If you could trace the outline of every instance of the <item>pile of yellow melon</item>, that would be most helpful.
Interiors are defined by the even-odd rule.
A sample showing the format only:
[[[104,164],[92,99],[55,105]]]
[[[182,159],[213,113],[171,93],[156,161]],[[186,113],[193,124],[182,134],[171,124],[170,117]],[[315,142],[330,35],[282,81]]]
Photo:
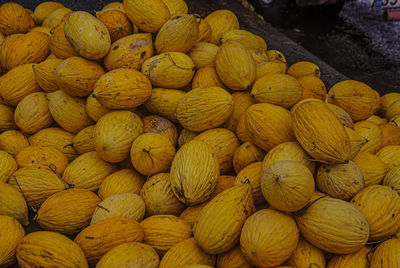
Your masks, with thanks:
[[[16,3],[7,3],[0,6],[0,63],[2,74],[0,78],[0,268],[17,263],[22,267],[151,267],[175,268],[204,267],[235,268],[256,267],[333,268],[400,267],[400,162],[400,93],[391,93],[381,96],[366,84],[354,80],[339,81],[327,92],[318,67],[309,61],[298,62],[288,67],[284,55],[276,50],[270,50],[262,37],[240,29],[237,17],[230,10],[216,10],[204,18],[189,13],[184,0],[126,0],[108,4],[94,16],[86,12],[72,10],[57,2],[42,2],[33,12]],[[37,221],[43,230],[26,234],[23,227]]]

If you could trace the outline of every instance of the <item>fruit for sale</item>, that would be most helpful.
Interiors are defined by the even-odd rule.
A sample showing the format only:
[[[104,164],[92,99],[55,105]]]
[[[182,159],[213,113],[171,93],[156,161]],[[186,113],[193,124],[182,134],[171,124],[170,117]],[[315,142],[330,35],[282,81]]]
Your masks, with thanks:
[[[287,262],[289,264],[293,266],[291,267],[305,268],[314,266],[319,267],[326,267],[326,262],[325,257],[323,251],[319,249],[311,244],[306,240],[304,238],[300,237],[299,241],[296,248]]]
[[[144,75],[136,70],[123,68],[110,71],[99,78],[95,86],[93,96],[99,103],[110,109],[129,109],[134,108],[142,104],[150,97],[152,86],[149,79]]]
[[[97,268],[102,268],[124,266],[129,267],[129,266],[145,268],[151,268],[158,267],[159,263],[159,257],[156,251],[152,247],[142,243],[134,242],[125,243],[115,247],[105,254],[96,265]]]
[[[63,24],[66,19],[72,12],[72,10],[68,8],[64,7],[57,9],[50,13],[44,21],[43,20],[42,26],[52,29],[53,29],[60,26],[62,29],[63,25]]]
[[[59,64],[63,62],[63,60],[61,59],[55,58],[57,59],[45,59],[47,60],[40,62],[42,63],[32,65],[33,70],[37,81],[39,85],[44,91],[49,92],[53,92],[58,90],[59,89],[56,81],[56,70]]]
[[[346,164],[341,164],[330,166],[323,164],[319,169],[316,177],[316,181],[318,188],[323,192],[333,197],[345,200],[348,200],[364,188],[365,184],[363,174],[361,170],[353,161],[350,161]]]
[[[95,151],[95,147],[93,137],[94,137],[95,125],[92,125],[85,128],[78,132],[76,136],[73,139],[73,147],[75,151],[79,154],[81,154],[86,153],[91,151]]]
[[[160,116],[155,115],[151,115],[143,118],[142,117],[143,125],[143,132],[146,133],[156,133],[164,136],[168,138],[174,146],[176,145],[178,137],[178,133],[176,128],[174,124],[167,119]]]
[[[353,197],[351,201],[364,215],[368,221],[370,229],[369,240],[374,241],[379,241],[397,233],[397,232],[400,227],[400,198],[396,191],[392,190],[390,187],[379,185],[372,185],[362,190]]]
[[[148,245],[154,248],[161,256],[165,254],[169,249],[173,247],[179,243],[192,237],[192,230],[189,223],[175,216],[171,215],[154,215],[147,218],[140,223],[143,229],[144,235],[143,243]]]
[[[54,170],[60,174],[62,174],[68,164],[68,160],[60,151],[53,147],[47,146],[28,146],[23,149],[15,156],[15,160],[17,164],[18,168],[30,166],[35,166],[37,165],[47,167],[51,166]]]
[[[61,152],[67,157],[68,161],[71,161],[77,157],[77,153],[74,151],[73,144],[73,140],[75,135],[64,130],[63,129],[54,127],[55,128],[49,128],[43,129],[38,132],[32,136],[29,137],[29,141],[32,146],[50,146],[55,148]]]
[[[218,179],[217,184],[215,190],[212,195],[210,199],[210,200],[212,199],[220,193],[231,187],[235,186],[235,176],[227,175],[221,175]]]
[[[50,113],[55,121],[64,129],[70,132],[75,133],[92,124],[93,122],[86,112],[85,107],[85,103],[84,99],[70,96],[62,90],[59,90],[54,92],[46,94],[48,100]]]
[[[379,109],[380,105],[380,96],[377,92],[367,85],[361,82],[353,80],[345,80],[335,84],[329,91],[328,96],[328,102],[337,105],[346,111],[352,118],[355,121],[365,120],[372,115]]]
[[[387,267],[396,267],[400,265],[400,243],[399,238],[395,237],[383,242],[378,246],[374,252],[370,263],[370,267],[382,268]]]
[[[355,164],[359,167],[363,174],[365,186],[368,186],[381,183],[386,173],[388,172],[389,168],[383,161],[376,156],[365,152],[359,152],[353,160]]]
[[[208,265],[215,265],[216,256],[207,253],[202,250],[195,242],[194,238],[190,238],[183,241],[179,243],[173,247],[169,250],[167,252],[163,257],[160,262],[159,268],[166,268],[170,267],[183,268],[190,264],[194,264],[198,263]]]
[[[179,52],[165,52],[147,59],[143,64],[141,70],[143,74],[147,76],[150,80],[153,86],[157,87],[168,88],[176,88],[176,89],[184,87],[190,83],[194,75],[195,69],[194,63],[189,56],[183,53]]]
[[[323,81],[317,77],[313,76],[303,76],[305,77],[298,78],[298,82],[299,82],[303,90],[302,96],[301,99],[311,98],[315,98],[320,99],[324,101],[326,97],[327,91],[326,87]]]
[[[54,232],[42,231],[34,232],[27,235],[23,238],[18,246],[16,254],[18,263],[21,267],[44,266],[62,267],[63,266],[70,267],[87,268],[88,266],[87,262],[81,248],[75,243],[65,236]]]
[[[198,68],[202,68],[210,66],[215,66],[215,57],[219,48],[217,45],[210,43],[203,42],[199,42],[194,45],[188,53],[194,63],[197,69]]]
[[[177,216],[181,213],[184,208],[184,204],[180,202],[174,194],[171,185],[169,178],[169,173],[158,173],[147,180],[143,185],[142,189],[140,190],[140,194],[144,201],[146,206],[146,214],[149,216],[160,214],[169,214]]]
[[[27,226],[29,225],[28,208],[24,198],[21,192],[17,189],[16,189],[11,185],[4,182],[0,182],[0,215],[7,215],[14,218],[19,221],[22,225]]]
[[[69,235],[77,233],[88,225],[97,205],[101,202],[100,198],[95,194],[87,190],[76,188],[71,188],[54,194],[44,201],[40,207],[35,218],[35,219],[43,229]]]
[[[218,255],[217,258],[216,267],[219,268],[250,268],[252,267],[242,254],[242,253],[238,244],[237,246],[226,252]]]
[[[104,200],[106,198],[116,194],[126,193],[130,193],[139,194],[142,187],[145,182],[144,178],[137,172],[133,170],[129,169],[121,169],[109,175],[104,179],[99,188],[98,193],[99,197]]]
[[[384,164],[385,164],[390,168],[400,165],[400,146],[398,145],[389,145],[380,149],[376,154],[376,156],[380,158]],[[0,144],[1,146],[1,142]]]
[[[97,19],[101,21],[107,28],[110,35],[111,43],[113,43],[118,40],[128,35],[132,34],[133,30],[132,24],[127,17],[123,11],[116,9],[103,9],[102,11],[96,12]]]
[[[233,111],[233,105],[232,96],[224,89],[216,87],[212,87],[208,88],[199,88],[193,89],[184,95],[179,103],[176,111],[176,115],[179,122],[183,127],[189,130],[198,132],[217,127],[225,123]]]
[[[239,185],[245,183],[246,183],[247,180],[251,185],[254,204],[256,205],[260,204],[265,203],[265,199],[262,193],[261,187],[262,167],[262,162],[255,162],[245,167],[239,172],[234,180],[235,180],[235,185]]]
[[[344,110],[338,106],[330,103],[325,103],[326,106],[335,114],[342,124],[342,125],[351,129],[354,129],[354,124],[352,119],[348,113]]]
[[[87,60],[81,57],[74,57],[69,58],[65,60],[57,66],[56,73],[56,81],[58,88],[62,90],[71,96],[80,97],[84,97],[90,95],[94,89],[96,83],[99,78],[104,74],[104,70],[100,65],[95,62]]]
[[[53,171],[49,168],[41,166],[29,166],[18,169],[10,178],[8,183],[18,190],[23,193],[25,198],[29,205],[35,209],[38,209],[45,200],[54,194],[62,191],[68,188],[68,186],[59,176],[57,172],[53,168]]]
[[[250,89],[255,79],[256,73],[256,65],[254,60],[250,52],[243,44],[238,41],[229,40],[223,43],[220,47],[217,53],[215,62],[216,66],[216,70],[222,82],[229,88],[233,90],[246,90]]]
[[[79,156],[68,165],[65,170],[63,174],[63,179],[76,187],[93,191],[96,191],[107,176],[116,171],[116,166],[103,160],[96,152],[89,152]]]
[[[48,108],[48,101],[43,92],[37,92],[31,94],[27,96],[19,102],[15,110],[14,119],[15,123],[24,133],[31,134],[35,133],[42,129],[49,127],[53,122],[52,117]]]
[[[228,189],[219,194],[206,204],[204,208],[200,212],[193,227],[193,232],[196,243],[205,251],[210,254],[220,254],[234,247],[239,240],[239,236],[243,225],[252,212],[254,206],[251,187],[250,183],[246,182],[239,185],[235,186]]]
[[[15,129],[16,127],[14,120],[14,108],[8,106],[0,103],[0,132],[4,132],[8,130]]]
[[[362,136],[368,140],[367,143],[362,146],[360,150],[362,152],[367,152],[373,154],[374,154],[381,148],[383,141],[383,134],[381,128],[377,125],[371,122],[367,121],[360,121],[354,124],[354,129],[358,134]]]
[[[300,61],[290,66],[287,71],[288,75],[292,76],[297,79],[300,78],[308,76],[313,76],[319,78],[321,73],[319,67],[315,64],[311,62],[304,61]]]
[[[194,77],[193,76],[192,85],[192,89],[199,88],[218,87],[222,88],[226,88],[220,79],[218,75],[214,66],[207,66],[209,67],[204,67],[197,70]]]
[[[389,119],[390,119],[399,114],[400,114],[400,101],[396,101],[390,105],[386,111],[386,118]]]
[[[208,23],[211,28],[211,37],[210,42],[215,44],[218,45],[223,34],[231,30],[235,29],[239,29],[239,24],[238,20],[236,16],[232,11],[225,9],[221,9],[213,12],[208,15],[204,20]]]
[[[18,245],[22,239],[25,235],[25,231],[19,222],[15,219],[9,216],[5,215],[0,215],[0,225],[2,230],[6,230],[0,237],[0,266],[6,267],[10,266],[16,262],[15,254]]]
[[[381,111],[383,115],[385,115],[387,110],[391,104],[392,104],[398,100],[400,100],[400,93],[396,92],[391,92],[386,94],[385,94],[381,96]]]
[[[400,193],[400,166],[396,166],[396,167],[391,168],[387,174],[386,175],[382,183],[383,185],[388,186],[399,193]]]
[[[312,161],[310,161],[310,158],[297,142],[286,142],[276,146],[267,153],[263,159],[263,171],[265,171],[269,166],[278,161],[283,160],[291,160],[296,161],[304,165],[309,169],[312,174],[314,174],[315,167],[315,163]]]
[[[245,126],[246,132],[252,142],[265,151],[269,151],[276,146],[282,143],[295,140],[293,129],[292,117],[289,111],[288,111],[282,107],[266,103],[253,104],[248,108],[245,114]]]
[[[130,242],[142,242],[144,235],[141,225],[137,221],[123,217],[116,217],[114,218],[107,219],[91,225],[79,233],[74,240],[74,241],[83,251],[90,265],[94,265],[108,252],[113,248],[119,245]]]
[[[296,248],[299,238],[299,231],[293,218],[290,216],[272,209],[262,209],[250,216],[246,221],[243,227],[240,238],[240,244],[241,250],[247,260],[253,265],[260,267],[271,267],[282,264],[286,260],[288,259]]]
[[[239,142],[234,133],[226,129],[222,128],[214,128],[216,129],[211,129],[203,132],[196,136],[193,140],[199,140],[205,142],[213,148],[216,153],[217,158],[219,162],[220,170],[220,174],[224,174],[228,172],[232,169],[233,162],[233,156],[236,150],[239,146]]]
[[[236,173],[238,173],[244,168],[253,163],[258,161],[262,161],[264,159],[265,153],[260,149],[256,146],[250,142],[245,142],[237,148],[234,154],[233,159],[233,166]]]
[[[23,7],[19,4],[14,2],[5,3],[0,6],[0,30],[3,34],[8,35],[19,33],[24,33],[35,26],[35,24],[28,10]]]
[[[175,155],[175,149],[173,145],[170,140],[166,137],[160,134],[154,133],[145,133],[138,136],[134,141],[130,150],[130,157],[133,165],[141,174],[150,176],[157,173],[164,172],[168,171],[170,167]]]
[[[197,17],[197,21],[199,24],[199,33],[197,41],[197,43],[202,42],[210,42],[211,40],[212,29],[211,28],[209,23],[204,20],[206,19],[198,18]]]
[[[367,220],[360,210],[354,205],[342,200],[328,197],[320,197],[315,200],[303,211],[299,215],[296,220],[300,230],[305,239],[315,246],[327,252],[338,254],[348,254],[356,252],[364,246],[368,240],[369,234],[369,225]]]
[[[104,24],[89,13],[82,11],[75,11],[70,14],[65,21],[63,26],[65,35],[66,38],[73,48],[82,56],[91,60],[97,60],[103,58],[109,51],[111,44],[110,36],[108,30]]]
[[[179,14],[179,15],[172,17],[162,25],[156,36],[154,45],[155,49],[158,53],[171,52],[173,51],[186,53],[194,46],[196,42],[198,37],[199,29],[198,23],[195,16],[191,14]]]
[[[52,1],[48,1],[38,4],[34,10],[33,14],[33,18],[38,25],[41,25],[46,18],[54,11],[60,8],[65,8],[63,7],[65,6],[60,3]]]
[[[15,130],[10,130],[0,134],[0,150],[1,150],[5,151],[14,157],[18,154],[21,150],[29,145],[28,139],[19,131]]]
[[[366,138],[360,135],[352,129],[347,127],[345,127],[345,131],[346,131],[349,137],[350,147],[350,159],[354,159],[356,156],[360,151],[364,144],[365,144],[369,141]]]
[[[123,3],[119,2],[112,2],[107,4],[103,7],[102,11],[103,10],[110,9],[115,9],[120,10],[124,12],[125,12]]]
[[[63,28],[63,24],[61,24],[61,25],[51,31],[52,33],[49,46],[51,51],[57,58],[64,59],[75,56],[76,56],[80,55],[74,49],[68,41],[65,36]]]
[[[148,99],[144,104],[144,106],[149,112],[163,116],[174,122],[177,122],[176,115],[176,110],[179,103],[185,94],[184,91],[172,89],[154,88],[151,95]]]
[[[132,219],[138,221],[142,221],[145,215],[145,204],[143,200],[139,195],[132,193],[123,193],[119,194],[116,194],[108,197],[99,203],[94,211],[90,224],[94,224],[103,220],[116,217],[124,217]]]
[[[32,93],[40,91],[40,87],[36,80],[32,67],[33,64],[25,64],[17,67],[9,71],[5,74],[0,77],[0,102],[7,105],[15,107],[22,99]]]
[[[187,14],[188,12],[188,7],[184,0],[162,0],[164,3],[168,8],[172,17],[173,17],[180,14]]]
[[[316,160],[326,162],[331,164],[340,163],[344,163],[348,161],[350,156],[350,145],[349,138],[344,128],[338,119],[322,102],[310,101],[300,104],[293,112],[293,126],[294,132],[299,143],[308,154]]]
[[[400,145],[400,128],[394,124],[386,123],[379,126],[382,132],[383,138],[382,144],[381,147],[384,147],[390,145]]]
[[[372,255],[373,255],[371,249],[368,247],[363,247],[358,251],[356,252],[351,254],[339,255],[334,256],[329,262],[327,267],[330,268],[343,268],[350,267],[369,268]]]
[[[140,70],[143,63],[148,59],[153,56],[153,43],[151,34],[147,33],[138,33],[129,35],[119,39],[112,44],[109,52],[104,60],[104,64],[107,70],[111,71],[111,70],[119,68],[129,68],[133,69]]]
[[[300,210],[307,205],[315,190],[314,180],[313,175],[306,166],[296,161],[288,160],[281,160],[283,161],[278,161],[270,165],[267,169],[262,171],[261,179],[260,183],[263,196],[272,207],[285,212],[292,212]]]
[[[366,120],[376,124],[379,125],[379,126],[384,124],[387,123],[387,119],[385,118],[380,117],[376,115],[373,115],[371,116],[367,119]]]
[[[170,19],[171,15],[167,5],[161,0],[125,0],[123,1],[125,12],[129,19],[141,30],[145,32],[154,33],[158,32],[159,30],[168,19]]]
[[[106,114],[97,121],[94,133],[94,142],[95,148],[100,157],[106,161],[114,163],[120,162],[128,157],[132,143],[143,131],[143,124],[140,118],[136,114],[129,111],[114,111]]]
[[[0,182],[7,182],[12,174],[17,170],[17,166],[16,162],[12,156],[6,152],[1,150],[0,151]]]
[[[179,217],[180,218],[188,222],[193,229],[193,227],[199,214],[202,209],[208,202],[206,202],[193,206],[186,207],[182,212]]]
[[[95,93],[93,93],[86,98],[85,109],[87,113],[91,119],[97,122],[102,116],[111,111],[112,110],[99,103],[95,97],[92,95]]]
[[[215,189],[219,175],[220,176],[218,159],[212,147],[202,141],[192,140],[181,147],[177,152],[174,159],[173,159],[170,171],[170,180],[173,191],[177,198],[183,203],[187,205],[193,205],[201,203],[209,199],[209,198]],[[199,163],[203,163],[200,166]]]
[[[294,78],[288,75],[284,74],[268,74],[270,75],[265,75],[255,81],[254,85],[252,87],[251,94],[254,98],[255,102],[260,103],[268,103],[278,105],[288,109],[289,108],[299,101],[302,95],[302,88],[299,82]]]
[[[49,36],[44,33],[36,31],[32,31],[25,34],[20,34],[11,36],[6,38],[1,46],[0,53],[0,58],[2,69],[7,71],[24,64],[33,63],[38,63],[46,59],[49,49]],[[0,17],[1,15],[1,6],[0,8]]]

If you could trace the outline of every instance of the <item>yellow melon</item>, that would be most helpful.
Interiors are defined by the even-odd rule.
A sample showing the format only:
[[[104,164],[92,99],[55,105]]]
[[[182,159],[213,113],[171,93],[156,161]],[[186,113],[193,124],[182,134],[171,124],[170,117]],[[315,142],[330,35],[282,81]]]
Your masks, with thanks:
[[[313,175],[306,166],[296,161],[288,160],[281,160],[283,161],[278,161],[272,164],[265,170],[263,170],[260,183],[263,196],[271,206],[281,211],[290,212],[298,211],[307,205],[315,190],[315,187]]]
[[[192,140],[181,147],[177,152],[174,159],[173,159],[170,171],[170,182],[174,193],[179,200],[187,205],[193,205],[201,203],[207,200],[211,195],[215,189],[219,175],[219,164],[216,154],[210,145],[202,141]],[[202,163],[202,165],[198,165],[198,163]]]
[[[282,107],[266,103],[253,104],[248,108],[245,114],[245,127],[251,141],[256,145],[265,151],[269,151],[276,146],[282,143],[295,140],[293,129],[292,118],[291,113]]]
[[[76,133],[93,123],[92,119],[88,115],[85,109],[85,100],[81,98],[75,97],[70,96],[62,90],[59,90],[54,92],[45,94],[48,100],[49,108],[51,114],[54,120],[64,129],[69,132]]]
[[[397,192],[386,186],[378,185],[373,185],[364,189],[358,193],[352,198],[351,203],[355,205],[365,216],[368,221],[370,229],[369,240],[375,241],[379,241],[397,233],[400,227],[400,197]]]
[[[0,238],[0,265],[4,267],[10,266],[16,262],[15,254],[18,245],[22,239],[25,235],[25,231],[21,225],[17,220],[12,217],[5,215],[0,215],[0,225],[2,230],[7,230],[6,232],[2,232],[2,236]]]
[[[123,193],[119,194],[115,194],[106,198],[98,204],[92,216],[90,224],[94,224],[103,220],[116,217],[124,217],[132,219],[137,221],[141,221],[145,215],[145,204],[143,200],[139,195],[132,193]]]
[[[24,7],[19,4],[14,2],[5,3],[0,6],[0,31],[6,35],[10,35],[16,33],[22,33],[27,32],[31,28],[35,26],[33,19],[29,12]]]
[[[391,267],[396,267],[400,265],[400,242],[399,238],[395,237],[391,239],[390,239],[379,244],[374,253],[370,262],[370,267],[378,268]]]
[[[14,218],[19,221],[23,226],[29,226],[28,209],[26,202],[22,193],[11,185],[4,182],[0,182],[0,215],[7,215]]]
[[[293,252],[287,263],[295,267],[299,268],[303,268],[314,267],[312,266],[323,268],[321,267],[326,267],[326,262],[325,257],[323,251],[319,249],[311,244],[306,240],[304,238],[300,237],[299,241],[296,248]]]
[[[363,152],[359,152],[353,160],[355,164],[359,167],[363,174],[364,179],[365,183],[365,186],[368,186],[381,183],[385,175],[389,171],[389,167],[378,157],[369,153]]]
[[[33,14],[33,17],[35,21],[38,25],[41,25],[46,18],[54,11],[60,8],[63,8],[64,6],[63,4],[53,1],[48,1],[41,3],[35,7]]]
[[[251,213],[254,206],[250,183],[246,182],[239,185],[235,186],[228,189],[219,194],[210,201],[205,206],[200,212],[193,227],[193,232],[196,243],[205,251],[210,254],[220,254],[234,247],[239,240],[239,236],[244,223]]]
[[[369,268],[370,266],[370,261],[372,256],[372,252],[370,248],[368,247],[363,247],[358,251],[356,252],[351,254],[339,255],[334,256],[329,262],[327,266],[329,268],[345,268],[350,267]]]
[[[8,106],[0,103],[0,132],[4,132],[8,130],[15,129],[16,127],[14,120],[14,108]]]
[[[368,240],[369,234],[369,225],[367,220],[360,210],[354,205],[342,200],[328,197],[321,197],[310,204],[297,218],[297,223],[301,232],[305,239],[315,246],[327,252],[338,254],[347,254],[356,252],[364,246]]]
[[[180,147],[184,145],[186,143],[190,141],[200,133],[194,132],[184,128],[181,132],[178,138],[178,146]]]
[[[202,68],[210,66],[215,66],[215,57],[219,48],[217,45],[210,43],[203,42],[199,42],[192,47],[188,53],[195,65],[197,69],[198,68]]]
[[[244,258],[240,249],[239,245],[235,247],[228,251],[218,255],[217,258],[216,267],[219,268],[250,268],[252,267],[248,261]]]
[[[211,12],[204,20],[210,25],[211,31],[211,37],[210,42],[215,44],[219,44],[220,39],[224,33],[234,29],[239,29],[239,24],[238,20],[236,16],[232,11],[225,9],[221,9]]]
[[[346,131],[349,137],[350,147],[350,159],[352,159],[359,153],[361,149],[368,141],[366,138],[360,135],[352,129],[347,127],[345,127],[345,131]]]
[[[238,173],[244,168],[253,163],[258,161],[262,161],[264,159],[265,153],[260,149],[256,146],[250,142],[245,142],[237,148],[234,154],[233,159],[233,166],[236,173]]]
[[[304,61],[300,61],[295,63],[289,67],[287,71],[288,75],[290,75],[296,78],[296,79],[308,76],[313,76],[319,78],[321,73],[319,67],[315,64],[311,62]]]
[[[139,194],[140,191],[145,182],[145,180],[142,175],[135,171],[130,169],[121,169],[109,175],[104,179],[99,188],[98,193],[99,197],[104,200],[106,198],[116,194],[126,193],[130,193]]]
[[[58,267],[65,266],[83,268],[87,268],[88,264],[81,248],[75,243],[65,236],[59,233],[44,231],[37,231],[39,232],[34,232],[27,235],[23,238],[18,246],[16,254],[18,263],[21,267],[26,267],[38,265],[39,266],[48,266]]]
[[[299,238],[299,231],[293,218],[286,214],[270,209],[262,209],[250,216],[246,221],[243,227],[240,238],[240,248],[246,259],[253,265],[260,267],[272,267],[281,264],[290,257],[292,253],[296,248]]]
[[[354,124],[352,119],[348,113],[344,110],[338,106],[330,103],[325,103],[326,106],[335,114],[342,124],[344,126],[349,128],[354,129]]]
[[[76,187],[86,189],[93,191],[96,191],[107,176],[116,171],[116,166],[110,163],[106,162],[95,152],[89,152],[79,156],[68,165],[63,174],[63,178],[70,184],[72,184]]]
[[[37,81],[40,86],[44,91],[49,92],[53,92],[58,90],[59,89],[56,81],[56,70],[58,65],[62,62],[64,62],[60,59],[55,58],[57,59],[47,59],[44,61],[38,64],[34,64],[32,67]]]
[[[248,182],[251,184],[252,190],[253,200],[255,205],[259,205],[260,204],[265,203],[265,199],[262,193],[261,185],[262,169],[262,162],[255,162],[243,168],[237,175],[235,179],[235,185],[239,185]]]
[[[151,95],[144,104],[145,107],[149,112],[163,116],[174,122],[177,122],[176,114],[176,110],[179,103],[185,94],[184,91],[172,89],[154,88]]]
[[[199,88],[216,87],[225,88],[225,87],[218,75],[216,70],[214,66],[207,66],[209,67],[204,67],[197,70],[193,78],[192,83],[192,89]]]
[[[317,77],[313,76],[305,76],[298,79],[298,80],[303,90],[303,91],[301,99],[311,98],[315,98],[320,99],[324,101],[326,97],[327,91],[326,87],[323,81]]]
[[[132,24],[127,17],[123,11],[116,9],[103,9],[102,11],[96,12],[96,16],[98,20],[99,20],[105,25],[108,30],[110,37],[112,43],[128,35],[132,34],[133,30]]]
[[[105,254],[100,260],[96,266],[98,268],[102,268],[122,266],[130,266],[148,268],[154,267],[158,267],[159,263],[159,257],[156,251],[152,247],[142,243],[134,242],[125,243],[115,247]]]
[[[125,0],[123,1],[125,12],[129,19],[140,29],[145,32],[153,33],[158,32],[164,23],[169,19],[171,15],[167,5],[161,0]]]
[[[322,165],[318,170],[316,178],[316,183],[319,189],[323,192],[333,197],[345,200],[348,200],[364,188],[365,184],[363,174],[361,170],[353,161],[350,161],[346,164],[341,164],[330,166],[326,165]]]
[[[155,133],[160,134],[168,138],[174,146],[177,144],[178,134],[177,130],[174,124],[167,119],[160,116],[155,115],[152,115],[142,118],[143,124],[143,132],[146,133]]]
[[[145,133],[138,136],[134,141],[131,147],[130,151],[130,155],[133,166],[143,175],[151,175],[159,173],[168,171],[174,158],[175,154],[175,149],[171,141],[166,137],[160,134],[154,133]]]
[[[0,150],[1,150],[5,151],[14,157],[24,148],[29,146],[29,142],[27,138],[19,131],[15,130],[10,130],[4,132],[0,134]]]
[[[6,152],[1,150],[0,151],[0,181],[3,182],[7,182],[11,175],[17,170],[17,166],[16,162],[12,156]]]
[[[375,155],[381,159],[383,163],[387,165],[387,167],[391,168],[395,166],[399,166],[400,164],[400,146],[398,145],[389,145],[380,149]]]
[[[383,185],[391,187],[391,188],[399,193],[400,193],[400,166],[396,166],[396,167],[391,168],[387,174],[382,182]]]
[[[294,132],[298,141],[305,151],[312,157],[317,160],[329,163],[343,163],[349,160],[350,154],[350,145],[349,138],[343,126],[337,118],[322,102],[310,101],[299,105],[293,113],[293,124]]]
[[[94,89],[96,83],[99,78],[104,74],[104,70],[100,65],[95,62],[90,61],[85,59],[81,57],[70,57],[58,65],[56,71],[56,81],[58,88],[66,92],[69,96],[84,97],[90,95]]]
[[[174,194],[169,179],[169,173],[158,173],[147,180],[143,185],[142,189],[140,190],[140,194],[144,201],[146,206],[146,213],[150,216],[160,214],[171,214],[177,216],[181,213],[184,208],[184,204],[180,202]]]
[[[362,136],[368,140],[361,148],[360,151],[363,152],[367,152],[373,154],[374,154],[382,147],[383,141],[383,134],[381,128],[377,125],[371,122],[364,120],[366,121],[360,121],[354,124],[354,129],[358,134]]]
[[[57,58],[64,59],[74,56],[79,56],[78,52],[74,50],[74,49],[68,41],[65,36],[64,32],[63,25],[61,25],[56,28],[52,30],[51,31],[52,34],[50,38],[50,42],[49,46],[51,51]],[[58,10],[54,11],[57,12]]]
[[[66,38],[73,48],[82,56],[91,60],[97,60],[103,58],[109,51],[111,44],[110,35],[106,26],[92,15],[83,11],[75,11],[70,14],[65,21],[63,26],[65,35]]]
[[[345,80],[335,84],[329,91],[328,96],[328,102],[332,103],[339,106],[347,112],[352,118],[355,121],[365,120],[372,115],[379,109],[380,105],[380,96],[377,92],[367,85],[361,82],[353,80]]]
[[[97,223],[93,224],[86,228],[77,235],[74,241],[82,250],[85,255],[87,260],[92,267],[109,251],[119,245],[131,242],[142,242],[144,235],[141,225],[137,221],[123,217],[116,217],[101,221]]]
[[[78,233],[83,228],[89,225],[92,216],[97,206],[101,200],[97,195],[87,190],[76,188],[72,188],[54,194],[44,201],[40,207],[35,218],[35,219],[43,229],[69,235],[70,234]]]
[[[381,147],[384,147],[390,145],[400,145],[400,128],[394,124],[386,123],[379,126],[382,132],[383,139]]]

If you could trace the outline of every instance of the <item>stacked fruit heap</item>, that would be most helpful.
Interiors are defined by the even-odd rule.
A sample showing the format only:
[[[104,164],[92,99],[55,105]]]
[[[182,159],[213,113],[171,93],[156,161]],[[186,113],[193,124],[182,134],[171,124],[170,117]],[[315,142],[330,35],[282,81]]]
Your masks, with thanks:
[[[267,44],[261,37],[240,29],[237,17],[230,10],[216,10],[203,19],[189,12],[184,0],[127,0],[122,3],[111,3],[94,16],[82,11],[73,11],[56,2],[43,2],[32,12],[15,3],[5,3],[0,8],[0,29],[4,36],[0,50],[1,69],[0,90],[0,268],[18,262],[21,267],[184,267],[306,267],[400,267],[400,240],[396,236],[400,226],[400,92],[381,96],[366,84],[350,80],[338,82],[327,92],[318,67],[310,62],[298,62],[287,68],[285,57],[278,50],[267,50]],[[43,230],[25,235],[23,227],[29,224],[28,209]]]

